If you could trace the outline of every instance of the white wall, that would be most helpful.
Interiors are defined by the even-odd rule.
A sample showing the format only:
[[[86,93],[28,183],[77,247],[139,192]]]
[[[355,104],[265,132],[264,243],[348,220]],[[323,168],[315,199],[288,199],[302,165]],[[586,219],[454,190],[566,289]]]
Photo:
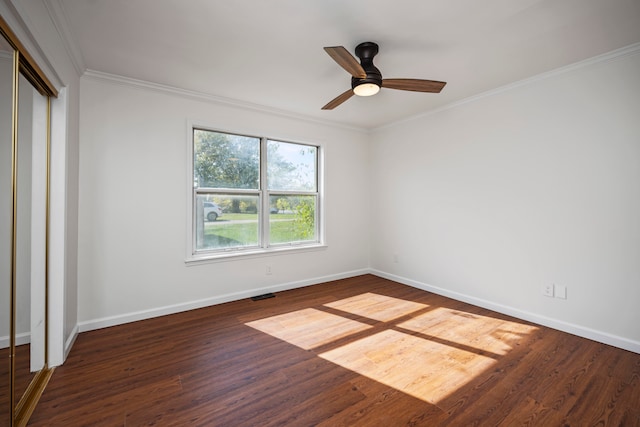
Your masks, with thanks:
[[[386,207],[373,219],[371,265],[381,275],[620,346],[640,352],[640,156],[640,53],[637,47],[630,54],[588,63],[497,92],[458,106],[381,129],[375,133],[371,170],[374,205]],[[541,296],[541,286],[552,283],[568,286],[567,300]]]
[[[359,273],[368,269],[369,228],[367,211],[369,192],[368,139],[365,133],[184,96],[95,73],[89,73],[82,77],[80,98],[79,243],[78,272],[80,329],[85,330],[251,295],[263,290],[274,290],[313,283]],[[187,201],[189,197],[187,171],[188,120],[209,124],[215,128],[290,140],[321,144],[325,151],[326,224],[328,248],[318,251],[186,266],[185,261]],[[266,263],[272,266],[272,275],[265,275]]]

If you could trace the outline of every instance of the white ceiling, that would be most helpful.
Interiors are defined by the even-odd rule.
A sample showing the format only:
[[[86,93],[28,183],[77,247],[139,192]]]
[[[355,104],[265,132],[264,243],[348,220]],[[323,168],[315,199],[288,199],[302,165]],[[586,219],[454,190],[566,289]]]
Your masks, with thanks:
[[[483,92],[616,49],[640,42],[640,0],[223,0],[46,0],[57,4],[59,24],[66,22],[73,51],[79,52],[77,60],[88,69],[185,89],[351,126],[374,128],[473,96]],[[416,78],[448,81],[441,94],[427,94],[384,89],[376,96],[368,98],[353,97],[333,111],[320,111],[323,105],[350,87],[350,76],[323,51],[322,47],[344,45],[350,52],[362,41],[376,41],[381,47],[375,62],[385,78]]]

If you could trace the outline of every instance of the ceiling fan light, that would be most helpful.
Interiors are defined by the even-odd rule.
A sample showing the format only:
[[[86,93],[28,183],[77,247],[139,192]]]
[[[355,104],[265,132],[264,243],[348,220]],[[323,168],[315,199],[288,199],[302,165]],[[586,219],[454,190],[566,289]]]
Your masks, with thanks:
[[[374,95],[378,93],[381,87],[373,83],[362,83],[362,84],[355,86],[353,89],[354,94],[360,96],[370,96]]]

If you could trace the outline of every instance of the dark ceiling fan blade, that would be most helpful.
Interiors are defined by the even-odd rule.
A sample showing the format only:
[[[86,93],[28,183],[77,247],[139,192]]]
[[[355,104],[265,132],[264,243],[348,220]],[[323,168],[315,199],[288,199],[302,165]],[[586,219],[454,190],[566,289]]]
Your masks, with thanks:
[[[382,83],[382,87],[393,89],[420,92],[439,93],[446,84],[446,82],[416,79],[383,79]]]
[[[366,78],[366,72],[357,60],[342,46],[337,46],[335,47],[324,47],[324,49],[334,61],[354,77],[359,78]]]
[[[335,98],[324,106],[321,110],[331,110],[343,103],[353,96],[353,92],[351,88]]]

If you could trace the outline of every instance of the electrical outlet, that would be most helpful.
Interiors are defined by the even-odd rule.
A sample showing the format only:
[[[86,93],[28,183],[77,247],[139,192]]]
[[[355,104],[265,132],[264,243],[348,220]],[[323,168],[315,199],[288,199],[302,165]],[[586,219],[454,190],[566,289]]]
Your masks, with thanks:
[[[546,285],[543,285],[542,290],[542,294],[545,296],[550,297],[554,297],[554,284],[550,284]]]
[[[271,265],[266,265],[266,275],[271,275],[272,273],[272,269]]]
[[[561,299],[567,299],[567,287],[564,285],[556,285],[555,288],[555,297]]]

